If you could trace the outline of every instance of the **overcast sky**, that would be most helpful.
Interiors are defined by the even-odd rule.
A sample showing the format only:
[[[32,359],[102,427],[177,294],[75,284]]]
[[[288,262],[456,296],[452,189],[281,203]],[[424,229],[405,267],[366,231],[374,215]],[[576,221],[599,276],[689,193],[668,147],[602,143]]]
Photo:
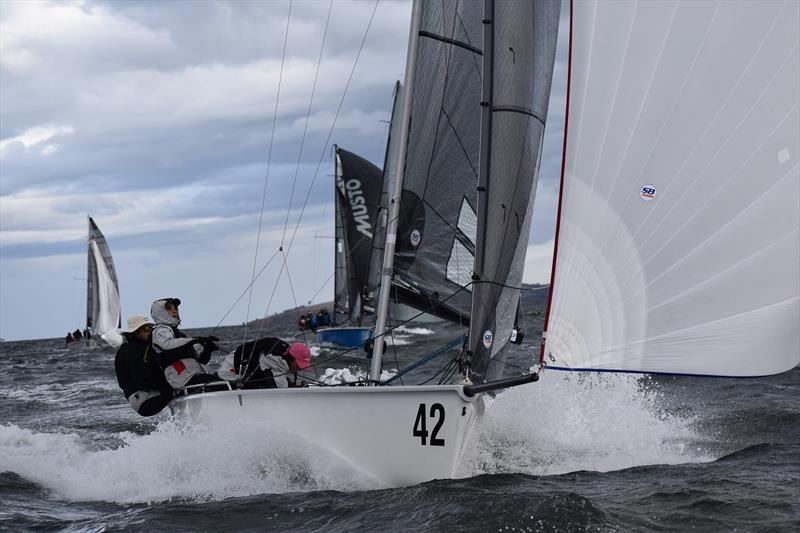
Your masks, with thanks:
[[[183,327],[235,324],[302,304],[333,299],[333,189],[332,142],[382,165],[394,82],[403,77],[411,1],[380,0],[373,14],[374,1],[333,2],[321,63],[319,59],[330,2],[295,1],[290,10],[289,1],[179,1],[38,2],[1,0],[0,5],[0,336],[6,340],[57,337],[85,324],[87,214],[91,214],[109,242],[119,278],[124,321],[130,314],[148,314],[151,301],[163,296],[181,297]],[[564,116],[566,34],[561,31],[533,226],[524,280],[548,283]],[[284,241],[291,276],[278,279],[281,262],[278,254],[258,279],[249,312],[246,296],[225,316],[251,280],[263,192],[267,176],[266,201],[257,263],[260,270]],[[287,18],[290,22],[277,116],[273,122]],[[319,72],[313,103],[311,97],[318,63]],[[287,209],[297,175],[291,210]]]

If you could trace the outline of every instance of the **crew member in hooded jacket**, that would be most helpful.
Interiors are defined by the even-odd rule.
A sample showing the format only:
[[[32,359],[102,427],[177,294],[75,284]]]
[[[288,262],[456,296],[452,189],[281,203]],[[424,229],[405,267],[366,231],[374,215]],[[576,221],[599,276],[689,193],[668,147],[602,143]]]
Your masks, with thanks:
[[[219,349],[215,343],[217,337],[189,337],[177,328],[181,324],[178,308],[181,302],[179,298],[165,298],[154,301],[151,307],[151,315],[156,325],[152,333],[152,344],[167,381],[175,390],[181,390],[187,386],[219,381],[216,375],[206,373],[202,365],[209,362],[212,351]],[[206,387],[205,390],[227,389],[226,385]]]

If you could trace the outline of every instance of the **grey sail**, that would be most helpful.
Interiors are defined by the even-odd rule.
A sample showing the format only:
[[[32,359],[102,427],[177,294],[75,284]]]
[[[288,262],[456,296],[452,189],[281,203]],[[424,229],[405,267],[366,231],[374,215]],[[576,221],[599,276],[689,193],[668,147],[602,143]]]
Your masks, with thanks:
[[[95,334],[101,335],[121,326],[121,316],[119,290],[117,277],[111,252],[104,236],[90,216],[89,219],[87,271],[87,308],[86,327]]]
[[[402,86],[401,82],[396,82],[394,89],[392,111],[384,161],[380,204],[377,212],[370,264],[370,272],[367,287],[365,304],[373,308],[377,303],[377,298],[381,276],[381,271],[383,263],[388,219],[389,197],[391,189],[396,178],[396,162],[400,139],[399,131],[400,127],[399,118],[402,106]]]
[[[476,207],[480,134],[481,84],[482,3],[440,0],[422,2],[416,65],[410,108],[411,117],[406,156],[405,173],[394,262],[394,285],[392,294],[399,300],[425,312],[466,324],[470,318],[471,278],[475,251]]]
[[[372,274],[373,242],[376,233],[382,196],[383,172],[375,165],[363,158],[349,151],[336,147],[336,195],[337,217],[337,269],[336,282],[344,281],[344,289],[336,285],[337,305],[340,298],[346,298],[348,321],[359,321],[363,315],[365,299],[370,292],[370,284],[376,285]]]
[[[488,102],[482,124],[484,142],[481,157],[481,175],[478,204],[478,224],[472,305],[473,310],[468,347],[473,381],[489,381],[500,377],[504,369],[503,360],[516,317],[525,256],[527,247],[553,70],[560,6],[558,1],[515,2],[487,1],[487,19],[494,21],[487,28],[483,47],[491,59],[484,63],[488,78],[484,80],[484,101]]]

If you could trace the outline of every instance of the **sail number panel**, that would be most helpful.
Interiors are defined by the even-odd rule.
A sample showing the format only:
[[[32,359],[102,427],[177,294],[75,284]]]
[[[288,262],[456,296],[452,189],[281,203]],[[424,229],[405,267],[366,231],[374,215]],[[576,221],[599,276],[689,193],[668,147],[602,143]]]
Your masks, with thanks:
[[[413,427],[412,436],[420,438],[420,445],[441,446],[445,446],[445,438],[438,438],[438,434],[445,419],[445,410],[442,404],[435,403],[430,406],[429,412],[425,403],[421,403],[418,409]],[[427,429],[429,416],[431,419],[431,423],[436,423],[430,433],[430,439],[428,443],[429,432]]]

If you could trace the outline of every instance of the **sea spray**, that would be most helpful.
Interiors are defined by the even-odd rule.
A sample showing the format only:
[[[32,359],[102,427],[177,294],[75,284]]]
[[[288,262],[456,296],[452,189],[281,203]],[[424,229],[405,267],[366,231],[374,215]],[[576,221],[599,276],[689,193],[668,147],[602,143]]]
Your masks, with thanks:
[[[154,432],[147,435],[118,434],[123,446],[96,451],[88,449],[76,434],[38,433],[12,425],[0,425],[0,471],[11,471],[48,489],[55,498],[73,501],[106,501],[122,503],[149,503],[176,499],[197,500],[214,500],[259,494],[319,490],[359,490],[376,487],[374,482],[338,457],[288,431],[278,429],[244,425],[215,430],[199,426],[191,426],[182,420],[170,418],[160,423]]]
[[[607,471],[648,464],[672,464],[710,461],[714,459],[695,445],[702,440],[692,429],[694,418],[666,413],[660,393],[647,377],[618,374],[576,374],[546,371],[537,383],[508,390],[497,396],[475,428],[461,463],[460,476],[516,472],[537,475],[549,475],[581,470]]]

